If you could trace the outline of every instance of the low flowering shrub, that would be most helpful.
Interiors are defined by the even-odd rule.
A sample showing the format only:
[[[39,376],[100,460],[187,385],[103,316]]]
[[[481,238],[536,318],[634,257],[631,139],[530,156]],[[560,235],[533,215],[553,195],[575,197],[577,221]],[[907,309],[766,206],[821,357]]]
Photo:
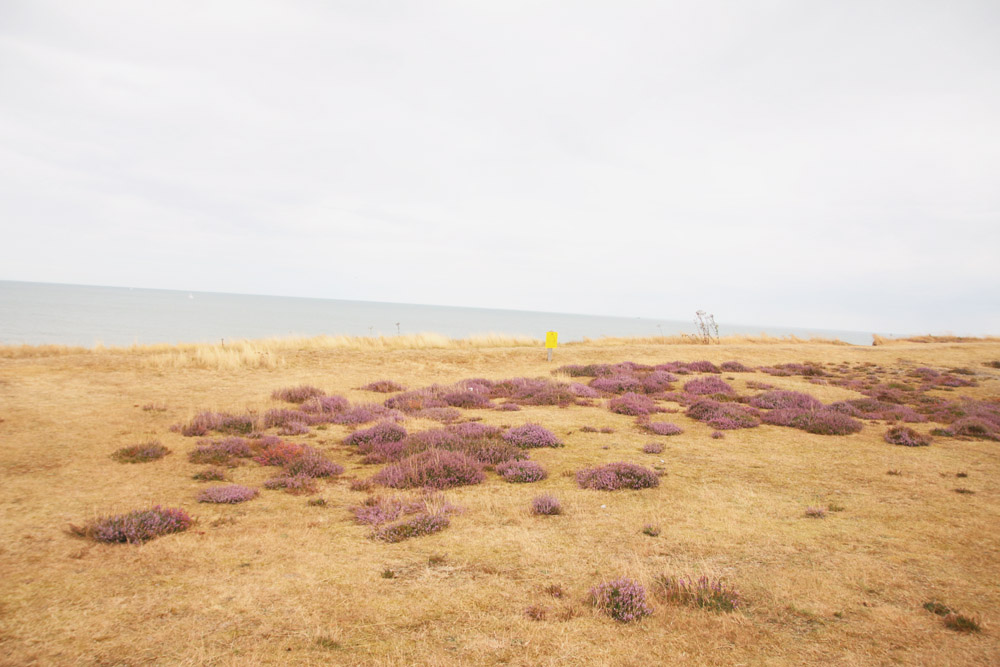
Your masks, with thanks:
[[[270,397],[273,399],[293,403],[300,404],[309,399],[323,396],[324,392],[316,387],[305,385],[275,390]]]
[[[301,411],[310,414],[319,416],[330,415],[348,410],[350,408],[350,404],[348,400],[340,396],[330,395],[316,396],[307,400],[300,405]]]
[[[675,375],[667,371],[661,370],[657,370],[650,373],[642,379],[642,390],[649,394],[661,393],[672,389],[672,383],[677,381],[678,379]]]
[[[462,452],[433,449],[429,449],[405,458],[382,469],[372,478],[376,483],[395,488],[416,488],[425,487],[441,489],[481,483],[485,478],[481,463]]]
[[[513,483],[529,483],[543,480],[547,477],[547,473],[545,469],[537,463],[532,461],[523,460],[521,461],[510,461],[504,462],[496,466],[496,471],[505,481]]]
[[[863,427],[862,423],[846,415],[830,410],[825,409],[804,413],[792,418],[789,425],[811,433],[825,435],[846,435],[860,432]]]
[[[315,482],[315,478],[304,475],[284,475],[272,478],[264,482],[264,487],[268,489],[283,489],[293,495],[304,495],[313,494],[318,492]]]
[[[396,442],[378,442],[366,444],[358,448],[359,452],[365,454],[362,459],[362,463],[367,464],[379,464],[397,461],[405,457],[408,453],[413,453],[404,441]]]
[[[375,381],[361,387],[362,390],[383,393],[393,393],[402,391],[406,388],[394,381],[382,379],[382,380]]]
[[[458,408],[469,409],[491,408],[492,404],[488,397],[473,391],[458,391],[445,394],[442,398],[449,406]]]
[[[112,459],[122,463],[142,463],[157,460],[169,454],[170,450],[158,441],[153,440],[146,443],[129,446],[116,450],[111,456]]]
[[[969,416],[960,418],[953,422],[947,430],[953,435],[960,436],[991,440],[1000,440],[1000,430],[995,423],[976,416]]]
[[[752,368],[746,366],[738,361],[729,361],[721,363],[720,367],[721,371],[728,372],[755,372]]]
[[[674,577],[662,575],[656,578],[654,586],[654,593],[657,598],[670,604],[700,607],[714,611],[731,612],[737,609],[741,604],[741,598],[736,590],[717,579],[710,579],[706,576],[701,577],[695,582],[689,577]]]
[[[754,407],[765,409],[775,409],[790,408],[802,410],[817,410],[823,407],[819,400],[807,394],[793,391],[773,390],[761,394],[750,399],[749,404]]]
[[[754,409],[743,405],[732,403],[723,403],[710,399],[700,399],[690,406],[686,412],[687,416],[697,420],[705,422],[717,430],[730,430],[756,427],[761,423],[759,413]]]
[[[595,389],[586,385],[579,383],[570,383],[568,386],[568,390],[575,395],[581,398],[596,398],[600,396],[599,392]]]
[[[919,433],[911,428],[903,426],[894,426],[887,431],[883,436],[885,441],[890,444],[913,447],[930,445],[931,441],[930,437]]]
[[[387,442],[399,442],[404,440],[408,434],[405,428],[391,421],[384,421],[378,423],[370,428],[356,431],[344,439],[344,444],[350,446],[356,446],[373,444]]]
[[[589,387],[595,390],[609,393],[620,394],[627,392],[640,392],[644,391],[643,384],[638,378],[632,375],[619,374],[619,375],[597,377],[589,383]]]
[[[652,422],[644,425],[645,429],[657,435],[666,436],[677,435],[683,433],[683,429],[671,423],[665,422]]]
[[[726,436],[723,435],[725,434],[720,431],[713,431],[710,437],[714,439],[722,439]]]
[[[369,537],[374,540],[395,543],[414,537],[436,533],[451,525],[449,519],[445,514],[422,513],[404,519],[395,523],[376,526]]]
[[[664,447],[662,444],[653,442],[645,445],[642,450],[644,453],[651,454],[659,454],[664,451]]]
[[[532,501],[531,513],[535,515],[558,515],[562,513],[561,505],[558,498],[550,494],[543,494],[535,497]]]
[[[459,409],[451,407],[435,407],[423,409],[410,413],[414,417],[437,421],[444,423],[452,422],[460,418],[463,415]]]
[[[337,476],[344,472],[344,467],[330,460],[322,453],[309,447],[303,447],[303,453],[286,464],[283,469],[285,475],[290,477],[297,476],[304,476],[316,478]]]
[[[497,410],[504,411],[519,411],[522,409],[520,405],[516,403],[510,402],[506,402],[497,406]]]
[[[657,487],[659,483],[659,477],[655,471],[636,464],[624,462],[616,462],[577,471],[576,476],[576,481],[581,488],[585,488],[608,491],[622,489],[640,489]]]
[[[226,481],[226,470],[223,468],[215,466],[211,466],[196,473],[192,478],[199,481]]]
[[[73,533],[106,543],[142,543],[163,535],[187,530],[193,522],[190,516],[182,509],[164,508],[158,505],[146,510],[137,510],[124,514],[99,518],[82,527],[70,526]]]
[[[719,374],[721,370],[711,362],[706,360],[687,362],[685,365],[690,372],[701,373],[710,373]]]
[[[710,376],[691,380],[684,384],[684,391],[691,394],[700,395],[714,395],[718,394],[727,395],[736,395],[734,388],[718,377]]]
[[[289,421],[282,425],[279,431],[279,435],[303,435],[310,432],[310,428],[306,423],[299,421]]]
[[[245,502],[257,497],[258,490],[241,485],[233,484],[232,485],[209,487],[200,492],[197,497],[197,501],[203,503],[235,504]]]
[[[303,445],[281,441],[262,448],[253,458],[256,463],[266,466],[284,466],[301,456],[305,450]]]
[[[521,426],[509,429],[502,434],[503,440],[509,444],[521,448],[559,447],[563,444],[551,431],[539,425],[528,423]]]
[[[646,601],[646,592],[644,587],[637,582],[626,578],[622,578],[602,583],[590,590],[589,600],[601,612],[620,622],[631,622],[639,620],[643,617],[651,614],[652,610]]]
[[[634,416],[641,416],[660,411],[651,398],[644,395],[629,392],[617,397],[613,398],[608,401],[608,408],[612,413]]]
[[[227,413],[218,413],[207,411],[195,416],[190,423],[179,428],[183,436],[203,436],[213,431],[228,434],[238,435],[251,433],[255,428],[255,421],[252,415],[234,415]],[[176,426],[171,430],[177,430]]]
[[[216,441],[203,440],[198,442],[196,448],[189,453],[188,459],[191,463],[202,464],[234,466],[238,463],[237,459],[249,458],[254,454],[248,440],[238,437],[231,437]]]

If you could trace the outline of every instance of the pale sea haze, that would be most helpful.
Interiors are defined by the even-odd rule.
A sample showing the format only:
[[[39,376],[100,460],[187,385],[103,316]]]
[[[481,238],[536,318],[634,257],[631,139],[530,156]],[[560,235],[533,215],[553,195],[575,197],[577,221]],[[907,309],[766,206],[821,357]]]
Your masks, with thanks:
[[[126,346],[137,344],[197,342],[288,336],[344,335],[357,336],[412,334],[432,332],[455,338],[487,333],[531,336],[541,340],[549,329],[558,332],[561,343],[605,336],[653,336],[697,333],[693,317],[688,321],[375,302],[149,289],[0,281],[0,344],[58,344],[90,347],[95,345]],[[870,345],[872,333],[774,326],[728,324],[717,315],[720,335],[738,334],[835,338],[851,344]]]

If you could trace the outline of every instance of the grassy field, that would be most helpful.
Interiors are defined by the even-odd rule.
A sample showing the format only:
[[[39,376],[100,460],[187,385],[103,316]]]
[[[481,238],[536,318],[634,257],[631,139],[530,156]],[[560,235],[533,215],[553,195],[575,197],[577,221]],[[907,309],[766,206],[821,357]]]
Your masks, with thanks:
[[[761,384],[809,394],[825,404],[862,398],[858,383],[954,402],[1000,398],[1000,342],[894,342],[869,348],[816,342],[731,340],[713,346],[656,341],[592,341],[559,347],[551,364],[539,343],[488,338],[460,343],[436,340],[376,344],[293,341],[121,350],[6,348],[0,360],[0,665],[476,664],[993,665],[1000,663],[996,626],[1000,604],[1000,441],[937,434],[929,447],[903,447],[885,443],[886,420],[863,419],[859,434],[823,435],[772,424],[721,431],[686,415],[684,384],[711,375],[727,382],[744,401],[766,391]],[[740,361],[753,371],[679,375],[671,393],[650,396],[666,412],[649,416],[681,427],[680,435],[654,436],[637,417],[608,411],[609,394],[570,405],[522,405],[520,411],[463,407],[460,418],[506,429],[534,422],[552,431],[565,446],[530,449],[530,458],[548,470],[547,480],[510,484],[490,470],[481,484],[446,489],[443,496],[458,510],[443,531],[392,543],[370,538],[371,527],[355,522],[351,509],[370,497],[418,497],[420,493],[360,485],[384,466],[366,463],[345,437],[370,425],[318,424],[286,441],[309,444],[345,468],[342,475],[318,481],[318,493],[302,496],[262,487],[276,470],[248,461],[227,471],[230,481],[261,490],[257,499],[234,505],[199,503],[196,498],[209,484],[191,478],[204,467],[188,461],[198,439],[171,430],[207,410],[238,414],[297,407],[271,397],[274,390],[308,384],[357,404],[381,403],[393,395],[358,389],[385,378],[414,389],[469,379],[537,378],[586,384],[595,378],[551,373],[561,365]],[[190,529],[138,544],[106,544],[74,534],[69,526],[154,505],[184,509],[196,520]],[[658,578],[703,575],[737,589],[740,602],[732,612],[681,604],[656,594]],[[651,614],[634,622],[618,623],[589,602],[591,588],[624,576],[645,587]],[[655,489],[605,491],[580,488],[573,474],[584,468],[618,460],[639,464],[660,473]],[[156,439],[172,452],[160,460],[129,465],[111,458],[119,448]],[[980,625],[979,632],[958,632],[923,606],[936,601]],[[918,386],[917,368],[927,368],[974,386]],[[559,499],[562,515],[533,516],[532,499],[545,492]],[[808,361],[825,373],[775,375],[758,369]],[[408,416],[400,423],[410,434],[443,426],[424,417]],[[905,424],[924,436],[949,424],[923,420]],[[655,455],[642,450],[654,441],[664,448]]]

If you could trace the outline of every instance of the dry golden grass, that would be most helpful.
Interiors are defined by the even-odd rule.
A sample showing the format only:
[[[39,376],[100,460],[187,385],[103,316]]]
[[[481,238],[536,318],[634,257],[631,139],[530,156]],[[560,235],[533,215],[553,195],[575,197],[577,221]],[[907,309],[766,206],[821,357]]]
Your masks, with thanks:
[[[349,344],[246,342],[282,363],[198,359],[198,348],[1,354],[0,369],[0,663],[13,665],[252,664],[775,664],[998,664],[1000,649],[996,629],[1000,599],[1000,445],[940,438],[927,448],[892,447],[880,440],[885,427],[869,425],[859,435],[830,438],[767,425],[710,439],[710,429],[679,414],[662,415],[686,429],[680,436],[656,438],[639,430],[633,419],[598,408],[527,407],[520,412],[468,411],[493,424],[542,423],[559,435],[567,446],[531,453],[551,474],[539,484],[509,486],[492,475],[480,486],[451,490],[447,498],[466,509],[441,533],[396,544],[372,543],[347,510],[365,495],[348,489],[348,479],[373,473],[339,443],[349,430],[335,425],[303,438],[348,468],[342,479],[321,486],[326,507],[308,506],[307,499],[269,490],[244,506],[197,505],[196,467],[185,459],[194,442],[167,429],[204,409],[233,410],[274,406],[272,390],[307,383],[360,402],[385,399],[354,388],[387,377],[413,388],[467,378],[543,377],[561,363],[738,359],[751,366],[810,361],[971,367],[979,373],[980,386],[946,395],[998,396],[997,372],[982,363],[1000,358],[1000,343],[896,343],[887,347],[747,341],[708,346],[596,341],[561,347],[549,365],[539,341],[479,345]],[[653,616],[624,626],[594,613],[585,603],[586,591],[604,579],[627,575],[647,583],[662,573],[721,576],[736,586],[747,602],[743,610],[725,615],[655,603]],[[68,524],[153,503],[185,508],[198,520],[194,529],[137,546],[96,544],[69,534]],[[660,466],[667,472],[658,489],[607,493],[579,489],[565,473],[615,459]],[[855,395],[842,388],[812,385],[800,378],[734,374],[741,392],[750,378],[812,393],[826,402]],[[174,453],[147,464],[123,465],[108,458],[119,447],[156,438]],[[983,622],[983,633],[959,635],[920,606],[934,599]],[[557,494],[566,510],[562,516],[534,517],[527,512],[531,498],[542,491]],[[233,481],[259,486],[269,471],[248,465],[232,471]],[[809,507],[843,507],[822,520],[803,517]],[[662,455],[642,454],[641,446],[654,439],[666,445]],[[584,425],[615,428],[614,435],[580,432]],[[662,528],[655,539],[640,532],[647,522]],[[526,608],[544,609],[545,620],[531,620]],[[553,584],[568,593],[560,599],[545,592]],[[411,419],[409,430],[435,426]],[[184,353],[186,363],[166,361]]]

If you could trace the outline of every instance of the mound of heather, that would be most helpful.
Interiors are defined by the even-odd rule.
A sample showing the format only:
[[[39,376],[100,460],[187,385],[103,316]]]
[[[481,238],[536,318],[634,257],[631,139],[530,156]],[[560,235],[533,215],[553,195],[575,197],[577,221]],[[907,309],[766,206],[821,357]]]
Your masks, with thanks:
[[[423,487],[441,489],[481,483],[485,478],[481,462],[462,452],[437,449],[430,449],[407,457],[395,463],[389,464],[372,478],[376,483],[395,488],[419,488]]]
[[[616,462],[577,471],[576,480],[580,487],[599,490],[640,489],[656,487],[660,484],[657,472],[639,465],[625,462]]]

